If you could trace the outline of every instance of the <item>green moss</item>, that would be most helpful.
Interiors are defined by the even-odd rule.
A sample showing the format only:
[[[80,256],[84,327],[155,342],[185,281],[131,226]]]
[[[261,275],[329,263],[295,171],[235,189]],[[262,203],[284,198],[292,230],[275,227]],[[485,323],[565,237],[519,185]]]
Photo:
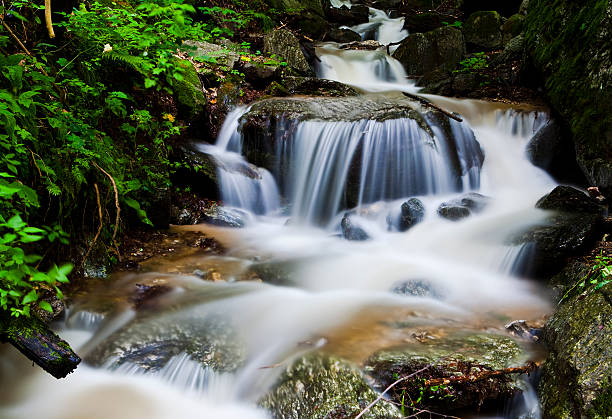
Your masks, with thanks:
[[[176,59],[177,65],[183,69],[183,80],[174,82],[174,93],[178,103],[180,111],[185,114],[186,117],[191,118],[199,114],[203,111],[206,104],[206,100],[202,88],[202,84],[195,68],[189,61]]]
[[[552,104],[569,122],[576,141],[578,157],[592,182],[601,182],[607,175],[609,183],[610,169],[609,161],[612,157],[612,149],[608,146],[612,138],[612,114],[609,110],[609,105],[612,101],[612,64],[609,52],[612,47],[610,27],[611,23],[611,14],[609,0],[587,0],[580,3],[566,0],[532,0],[526,22],[526,40],[536,65],[544,75],[546,89]]]

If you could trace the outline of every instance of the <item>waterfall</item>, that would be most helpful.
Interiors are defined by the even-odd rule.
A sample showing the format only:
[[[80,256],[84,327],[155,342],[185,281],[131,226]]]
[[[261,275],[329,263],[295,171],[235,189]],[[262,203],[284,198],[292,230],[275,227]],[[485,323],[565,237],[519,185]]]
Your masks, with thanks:
[[[387,45],[401,41],[408,36],[408,31],[403,28],[405,19],[403,17],[392,19],[383,11],[378,9],[370,8],[369,11],[369,22],[351,27],[349,28],[361,35],[363,41],[370,39],[378,41],[382,45]]]
[[[256,214],[266,214],[277,210],[280,205],[279,193],[273,176],[265,169],[252,166],[241,156],[242,147],[241,136],[239,131],[240,119],[250,108],[244,106],[240,106],[230,112],[227,116],[221,128],[215,145],[203,144],[196,145],[197,149],[213,157],[217,164],[217,172],[218,182],[221,198],[226,206],[244,209]]]

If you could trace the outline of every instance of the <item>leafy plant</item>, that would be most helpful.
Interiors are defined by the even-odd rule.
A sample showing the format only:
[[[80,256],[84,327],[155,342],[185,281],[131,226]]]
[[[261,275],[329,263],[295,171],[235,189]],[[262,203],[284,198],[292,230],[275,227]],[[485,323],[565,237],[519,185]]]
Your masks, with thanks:
[[[444,21],[442,23],[444,26],[453,27],[461,29],[462,27],[462,22],[460,21],[455,20],[453,23],[451,23]]]
[[[597,291],[599,289],[612,282],[612,257],[604,255],[602,250],[595,258],[595,263],[589,270],[589,272],[578,281],[569,289],[568,289],[559,302],[559,305],[575,292],[586,293]]]
[[[460,69],[453,71],[459,73],[470,73],[478,71],[483,69],[488,68],[488,56],[483,52],[478,52],[473,54],[459,63]]]

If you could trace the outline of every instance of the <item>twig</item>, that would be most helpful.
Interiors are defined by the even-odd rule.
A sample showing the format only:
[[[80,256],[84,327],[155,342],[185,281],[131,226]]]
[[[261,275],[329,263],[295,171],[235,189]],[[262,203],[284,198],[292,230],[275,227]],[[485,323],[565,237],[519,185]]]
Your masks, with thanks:
[[[379,401],[383,398],[385,394],[398,384],[401,382],[413,377],[420,373],[425,371],[435,364],[432,363],[413,373],[409,375],[400,378],[391,384],[371,403],[354,418],[359,419]]]
[[[120,210],[118,189],[117,188],[116,183],[113,177],[96,163],[92,161],[92,164],[97,168],[109,178],[112,184],[114,192],[116,211],[116,215],[114,228],[112,237],[112,241],[115,246],[115,250],[116,250],[119,261],[121,260],[119,251],[118,246],[115,239],[117,234],[120,217]]]
[[[509,374],[522,374],[529,373],[539,366],[534,362],[529,362],[526,366],[520,367],[507,368],[499,370],[488,370],[472,375],[447,377],[445,378],[438,378],[425,381],[424,386],[430,387],[428,386],[446,385],[456,383],[476,382],[491,378],[503,376]]]
[[[82,260],[79,270],[81,270],[84,265],[100,234],[103,226],[103,221],[101,204],[100,200],[99,189],[97,183],[94,183],[94,188],[96,193],[96,197],[98,209],[99,221],[99,226],[97,231],[85,255]]]
[[[51,39],[55,38],[55,35],[52,23],[52,15],[51,4],[51,0],[45,0],[44,4],[45,10],[45,21],[49,36]]]
[[[402,419],[407,419],[417,417],[421,414],[424,413],[428,413],[430,416],[433,415],[439,416],[445,418],[458,419],[462,419],[459,417],[454,416],[450,415],[447,415],[439,413],[424,409],[415,409],[418,411],[415,413]]]
[[[434,109],[439,111],[445,115],[459,122],[463,122],[463,119],[448,111],[434,104],[426,99],[414,94],[409,93],[405,92],[401,92],[406,96],[418,101],[422,104],[430,107]]]

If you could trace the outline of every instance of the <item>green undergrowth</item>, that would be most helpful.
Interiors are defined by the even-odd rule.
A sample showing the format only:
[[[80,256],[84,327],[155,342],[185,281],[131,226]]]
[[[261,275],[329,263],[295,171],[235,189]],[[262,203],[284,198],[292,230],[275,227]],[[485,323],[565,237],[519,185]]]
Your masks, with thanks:
[[[50,39],[44,25],[42,6],[29,0],[14,0],[0,5],[0,126],[0,307],[14,316],[29,315],[34,305],[43,310],[52,311],[50,304],[40,297],[51,293],[62,298],[61,286],[73,268],[78,271],[94,245],[104,247],[114,259],[118,257],[118,240],[122,232],[137,224],[152,225],[150,215],[159,200],[159,193],[171,187],[171,177],[181,164],[170,160],[171,151],[188,124],[173,99],[188,80],[196,93],[200,83],[192,65],[177,65],[177,54],[184,40],[213,41],[221,37],[235,36],[237,31],[256,25],[262,30],[271,26],[271,18],[252,8],[240,9],[240,2],[231,2],[233,9],[218,7],[214,4],[193,5],[188,2],[159,0],[134,3],[96,2],[83,3],[68,11],[54,13],[55,38]],[[76,246],[84,249],[75,255]]]

